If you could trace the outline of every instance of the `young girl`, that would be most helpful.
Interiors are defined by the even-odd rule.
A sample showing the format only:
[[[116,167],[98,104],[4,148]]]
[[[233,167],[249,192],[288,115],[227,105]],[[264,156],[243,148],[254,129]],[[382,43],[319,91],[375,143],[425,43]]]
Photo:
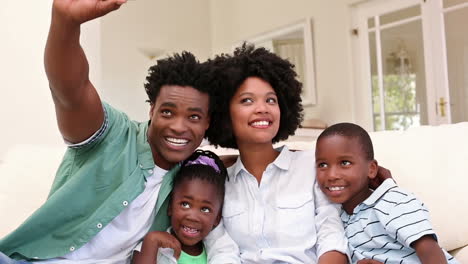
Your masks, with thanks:
[[[239,150],[240,155],[235,164],[228,169],[230,181],[226,183],[226,192],[223,213],[224,226],[232,238],[239,245],[242,263],[347,263],[347,245],[337,208],[328,201],[317,185],[312,163],[315,159],[313,151],[290,151],[286,146],[276,149],[272,145],[291,136],[302,121],[301,85],[297,80],[292,64],[263,48],[244,45],[234,51],[234,55],[221,55],[212,60],[213,75],[217,77],[219,84],[217,98],[228,103],[221,111],[213,113],[211,126],[215,126],[219,133],[208,138],[212,144]]]
[[[212,152],[197,150],[186,160],[181,165],[180,171],[176,175],[173,182],[173,189],[170,204],[168,208],[168,214],[171,218],[171,228],[166,232],[153,231],[147,234],[144,239],[143,243],[138,246],[134,254],[133,263],[169,263],[207,263],[207,255],[203,244],[203,240],[213,228],[219,225],[225,190],[224,186],[227,174],[226,169],[217,155]]]

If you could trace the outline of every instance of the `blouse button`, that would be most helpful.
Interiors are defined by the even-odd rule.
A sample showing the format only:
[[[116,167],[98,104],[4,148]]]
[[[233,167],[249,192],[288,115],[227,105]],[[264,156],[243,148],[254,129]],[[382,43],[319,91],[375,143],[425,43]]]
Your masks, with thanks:
[[[127,206],[128,205],[128,201],[124,201],[122,202],[123,206]]]
[[[74,245],[73,247],[72,245],[69,250],[72,251],[76,250],[75,249]]]
[[[98,223],[97,226],[97,228],[101,229],[102,227],[102,223]]]

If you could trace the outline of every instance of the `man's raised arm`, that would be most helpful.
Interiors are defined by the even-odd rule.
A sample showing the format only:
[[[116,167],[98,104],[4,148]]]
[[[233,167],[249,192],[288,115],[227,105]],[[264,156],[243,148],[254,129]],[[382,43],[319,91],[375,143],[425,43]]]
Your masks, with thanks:
[[[78,143],[88,138],[99,129],[103,122],[104,115],[99,96],[89,78],[89,65],[79,41],[81,24],[104,15],[119,8],[127,0],[54,0],[53,4],[51,24],[45,51],[45,68],[55,106],[58,125],[64,139],[72,143]]]

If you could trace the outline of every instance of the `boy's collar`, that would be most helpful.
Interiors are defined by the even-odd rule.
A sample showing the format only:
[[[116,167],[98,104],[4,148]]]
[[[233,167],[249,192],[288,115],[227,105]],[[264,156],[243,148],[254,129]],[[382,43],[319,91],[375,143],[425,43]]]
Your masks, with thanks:
[[[387,192],[391,189],[397,187],[397,186],[394,180],[392,179],[386,179],[368,198],[364,201],[363,200],[363,204],[370,206],[377,202],[378,198],[379,199]]]

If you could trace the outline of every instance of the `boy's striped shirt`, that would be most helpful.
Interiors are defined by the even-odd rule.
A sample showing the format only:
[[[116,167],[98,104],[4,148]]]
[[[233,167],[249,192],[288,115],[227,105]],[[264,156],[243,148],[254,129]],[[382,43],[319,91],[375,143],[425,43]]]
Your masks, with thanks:
[[[352,215],[348,215],[343,209],[341,216],[349,243],[351,257],[354,263],[361,259],[374,259],[384,263],[421,263],[414,249],[409,245],[413,242],[426,235],[430,235],[437,239],[435,233],[429,220],[429,213],[424,204],[420,201],[412,194],[405,191],[398,187],[392,179],[387,179],[375,190],[371,196],[355,208]],[[447,259],[449,264],[459,263],[444,250]]]

